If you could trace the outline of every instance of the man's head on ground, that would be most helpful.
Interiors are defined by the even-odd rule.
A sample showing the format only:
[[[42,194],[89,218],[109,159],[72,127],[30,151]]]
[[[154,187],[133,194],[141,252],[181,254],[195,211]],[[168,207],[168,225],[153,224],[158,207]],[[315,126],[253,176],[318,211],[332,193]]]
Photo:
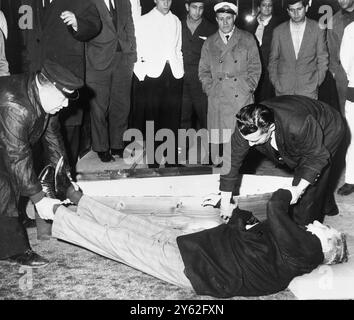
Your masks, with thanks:
[[[236,116],[237,127],[241,134],[248,142],[250,146],[259,145],[263,144],[269,141],[272,134],[275,130],[274,114],[272,110],[265,106],[261,104],[251,104],[244,107],[240,110]]]
[[[354,0],[338,0],[338,3],[342,9],[347,11],[350,12],[354,11]]]
[[[309,7],[309,3],[308,0],[288,0],[287,7],[287,11],[291,21],[296,24],[300,24],[304,22],[306,17],[306,13],[307,13]]]
[[[346,235],[329,226],[323,224],[315,220],[314,222],[306,226],[306,230],[317,236],[320,240],[324,256],[323,264],[331,265],[348,261],[348,252],[346,240]]]
[[[257,5],[259,12],[260,16],[263,18],[267,18],[271,16],[273,12],[273,0],[258,0],[258,4]]]
[[[79,94],[77,90],[83,86],[83,80],[74,75],[72,72],[59,64],[51,60],[46,60],[43,65],[41,71],[36,76],[36,81],[38,88],[39,96],[42,107],[46,113],[54,114],[63,108],[68,106],[68,99],[76,100]]]
[[[238,11],[238,9],[236,5],[231,1],[223,1],[218,3],[214,6],[214,10],[216,13],[216,20],[218,24],[219,29],[222,33],[227,34],[229,33],[233,30],[235,23]]]
[[[200,1],[191,0],[187,0],[185,4],[186,9],[188,14],[188,18],[193,21],[196,22],[200,21],[202,17],[204,11],[205,5],[205,0],[204,1],[200,0]]]
[[[156,9],[161,13],[164,15],[168,14],[171,8],[172,2],[172,0],[154,0],[154,1],[156,5]]]

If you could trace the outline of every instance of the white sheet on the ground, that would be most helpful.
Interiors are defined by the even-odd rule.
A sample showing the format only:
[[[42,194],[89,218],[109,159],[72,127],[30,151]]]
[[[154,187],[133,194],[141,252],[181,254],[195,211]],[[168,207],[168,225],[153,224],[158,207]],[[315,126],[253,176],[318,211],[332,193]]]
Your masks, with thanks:
[[[352,254],[354,251],[354,237],[348,237],[347,239],[349,254],[350,254],[349,261],[346,263],[330,266],[326,265],[322,265],[310,273],[296,278],[290,283],[289,288],[298,299],[305,300],[312,299],[310,300],[319,299],[354,299],[354,259]]]

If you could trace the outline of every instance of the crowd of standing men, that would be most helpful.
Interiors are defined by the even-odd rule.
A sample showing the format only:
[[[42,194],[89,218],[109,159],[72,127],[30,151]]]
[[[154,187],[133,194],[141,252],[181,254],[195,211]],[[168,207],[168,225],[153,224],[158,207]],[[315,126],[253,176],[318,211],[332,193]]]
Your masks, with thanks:
[[[236,115],[244,106],[277,96],[294,95],[317,99],[319,88],[329,71],[336,84],[341,114],[347,119],[348,131],[353,132],[353,59],[350,49],[350,42],[353,37],[354,0],[337,0],[341,8],[333,18],[333,27],[323,30],[317,22],[306,17],[309,7],[308,0],[288,0],[285,7],[290,19],[281,23],[273,13],[274,0],[258,0],[258,14],[247,31],[236,26],[239,13],[235,0],[215,1],[213,5],[216,23],[209,22],[203,15],[207,0],[185,0],[186,17],[182,21],[171,12],[172,0],[154,0],[155,8],[142,16],[140,0],[24,0],[33,10],[33,28],[24,31],[25,52],[24,59],[29,74],[36,74],[34,82],[39,88],[47,86],[41,75],[51,82],[69,101],[70,107],[50,116],[46,126],[57,133],[61,124],[60,153],[66,157],[73,173],[82,143],[80,131],[84,120],[83,106],[89,105],[91,146],[102,162],[115,161],[115,157],[123,158],[125,145],[123,134],[129,128],[135,128],[145,132],[146,121],[153,121],[155,132],[163,127],[169,129],[177,136],[178,129],[209,129],[210,157],[204,163],[220,164],[225,146],[229,143],[236,126]],[[16,190],[16,202],[19,195],[29,196],[36,205],[38,238],[45,239],[50,236],[50,227],[45,221],[43,196],[37,187],[21,194],[20,181],[24,181],[23,177],[32,176],[34,185],[38,186],[34,172],[32,154],[28,154],[27,164],[23,164],[23,159],[13,154],[5,140],[1,142],[1,163],[12,178],[11,190]],[[343,195],[354,193],[353,148],[352,143],[347,150],[345,184],[337,191]],[[0,15],[0,76],[10,75],[4,49],[7,31],[4,17]],[[40,150],[54,147],[50,139],[40,144],[40,129],[33,139],[27,139],[24,147]],[[6,108],[2,108],[1,130],[7,131],[3,119],[8,118],[8,83],[4,78]],[[168,158],[166,165],[177,165],[180,149],[176,140],[174,158]],[[156,157],[147,160],[150,166],[159,166],[165,159]],[[49,161],[55,166],[59,158],[55,151]],[[79,89],[80,98],[72,99],[72,94]],[[66,105],[66,98],[57,107],[57,111]],[[38,95],[42,101],[47,94],[40,91]],[[3,180],[1,187],[8,188],[8,180]],[[154,141],[154,151],[163,141]],[[4,229],[0,236],[8,237],[8,232]],[[9,255],[6,248],[0,257]],[[4,209],[0,214],[6,216],[8,211]],[[7,239],[0,243],[10,243]]]

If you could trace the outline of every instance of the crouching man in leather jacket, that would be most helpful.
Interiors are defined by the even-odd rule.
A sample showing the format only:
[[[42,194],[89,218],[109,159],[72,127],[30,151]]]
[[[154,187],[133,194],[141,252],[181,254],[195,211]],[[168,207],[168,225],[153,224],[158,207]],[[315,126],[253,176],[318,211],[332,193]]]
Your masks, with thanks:
[[[78,98],[77,89],[83,86],[83,81],[62,66],[50,60],[46,60],[40,73],[30,75],[24,74],[0,78],[0,259],[19,263],[31,267],[39,267],[48,264],[47,260],[41,257],[31,250],[26,231],[18,219],[18,202],[20,195],[28,197],[32,200],[40,217],[47,220],[53,210],[53,205],[59,201],[45,196],[38,178],[34,170],[33,156],[31,146],[41,138],[43,143],[46,157],[49,163],[55,166],[61,156],[65,154],[63,142],[60,133],[60,126],[55,117],[50,117],[64,107],[68,106],[68,100]]]

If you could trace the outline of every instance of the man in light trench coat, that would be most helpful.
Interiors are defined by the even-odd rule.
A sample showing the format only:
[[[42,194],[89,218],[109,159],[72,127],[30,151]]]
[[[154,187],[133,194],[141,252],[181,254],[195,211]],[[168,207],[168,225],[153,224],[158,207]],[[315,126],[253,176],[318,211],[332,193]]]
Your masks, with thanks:
[[[229,142],[232,132],[234,131],[236,120],[235,116],[242,107],[254,101],[254,92],[257,87],[261,72],[261,65],[258,48],[255,39],[253,35],[236,27],[235,22],[238,10],[237,6],[231,0],[217,3],[214,7],[219,30],[207,39],[203,45],[199,67],[199,78],[208,97],[208,112],[207,119],[210,142],[211,159],[214,164],[218,164],[221,156],[223,145]]]

